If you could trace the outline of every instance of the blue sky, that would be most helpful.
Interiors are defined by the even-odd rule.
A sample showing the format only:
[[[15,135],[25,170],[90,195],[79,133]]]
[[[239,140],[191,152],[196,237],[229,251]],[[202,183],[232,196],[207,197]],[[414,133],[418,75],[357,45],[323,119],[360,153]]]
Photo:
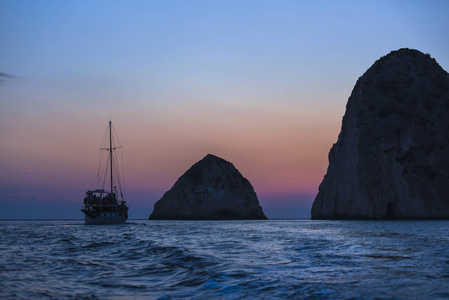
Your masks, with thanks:
[[[108,120],[112,118],[119,132],[126,156],[129,202],[135,206],[134,217],[148,217],[153,205],[185,170],[208,153],[214,153],[232,162],[253,185],[269,217],[309,217],[312,201],[327,167],[327,153],[337,138],[346,102],[357,79],[380,57],[403,47],[413,48],[432,55],[445,70],[449,70],[448,1],[39,1],[0,1],[0,72],[14,77],[2,77],[0,83],[0,168],[0,186],[5,192],[0,199],[8,209],[0,213],[0,217],[82,217],[79,211],[67,213],[79,204],[97,166],[97,148]],[[37,208],[26,213],[20,207]]]

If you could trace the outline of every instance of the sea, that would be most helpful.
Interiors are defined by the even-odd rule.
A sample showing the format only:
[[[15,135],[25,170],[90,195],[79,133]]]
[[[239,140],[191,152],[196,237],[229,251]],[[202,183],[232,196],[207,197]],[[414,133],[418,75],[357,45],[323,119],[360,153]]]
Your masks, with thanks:
[[[130,220],[124,225],[84,225],[84,220],[0,221],[0,299],[449,299],[449,221],[322,221],[304,220],[226,221],[164,221]]]

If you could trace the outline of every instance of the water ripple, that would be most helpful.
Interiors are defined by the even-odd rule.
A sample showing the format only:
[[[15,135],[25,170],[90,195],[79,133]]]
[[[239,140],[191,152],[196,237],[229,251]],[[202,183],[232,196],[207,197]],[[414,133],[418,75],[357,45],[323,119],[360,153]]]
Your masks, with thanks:
[[[176,299],[180,298],[217,299],[277,299],[404,298],[417,299],[424,298],[445,299],[449,297],[448,279],[449,275],[449,244],[448,221],[381,222],[286,220],[264,221],[200,221],[131,221],[127,224],[114,226],[84,226],[81,221],[0,221],[0,298],[31,299]]]

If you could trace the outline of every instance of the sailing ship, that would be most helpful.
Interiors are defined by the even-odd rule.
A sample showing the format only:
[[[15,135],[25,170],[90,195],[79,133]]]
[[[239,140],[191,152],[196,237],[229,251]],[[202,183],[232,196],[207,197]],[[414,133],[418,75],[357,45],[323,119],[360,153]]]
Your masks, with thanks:
[[[84,203],[81,209],[85,216],[85,224],[121,224],[125,223],[128,217],[128,208],[123,197],[120,175],[115,150],[121,148],[121,146],[115,146],[115,140],[112,133],[112,123],[110,120],[109,123],[108,130],[105,136],[109,135],[109,142],[107,138],[103,138],[103,144],[100,150],[106,150],[108,154],[105,160],[105,165],[103,170],[100,165],[97,176],[99,185],[100,173],[104,173],[103,183],[101,187],[96,189],[87,191],[84,198]],[[110,190],[106,192],[105,188],[106,178],[109,172],[110,186]],[[117,183],[119,189],[117,192],[117,186],[113,183]],[[121,195],[119,200],[118,191]],[[100,159],[100,163],[102,163],[102,159]]]

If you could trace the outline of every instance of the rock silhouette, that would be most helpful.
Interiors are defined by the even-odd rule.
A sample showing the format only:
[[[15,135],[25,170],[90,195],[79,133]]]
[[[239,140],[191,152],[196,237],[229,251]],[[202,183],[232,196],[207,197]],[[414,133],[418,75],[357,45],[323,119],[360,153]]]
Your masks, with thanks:
[[[312,208],[312,219],[416,219],[449,218],[449,76],[430,55],[422,53],[416,50],[400,49],[389,54],[375,62],[357,82],[348,101],[338,140],[330,150],[328,170],[320,186]]]
[[[153,211],[149,218],[155,220],[214,220],[257,219],[267,219],[258,201],[257,196],[250,182],[240,174],[233,164],[209,153],[207,156],[195,164],[180,177],[169,191],[166,192],[160,200],[155,203]]]

